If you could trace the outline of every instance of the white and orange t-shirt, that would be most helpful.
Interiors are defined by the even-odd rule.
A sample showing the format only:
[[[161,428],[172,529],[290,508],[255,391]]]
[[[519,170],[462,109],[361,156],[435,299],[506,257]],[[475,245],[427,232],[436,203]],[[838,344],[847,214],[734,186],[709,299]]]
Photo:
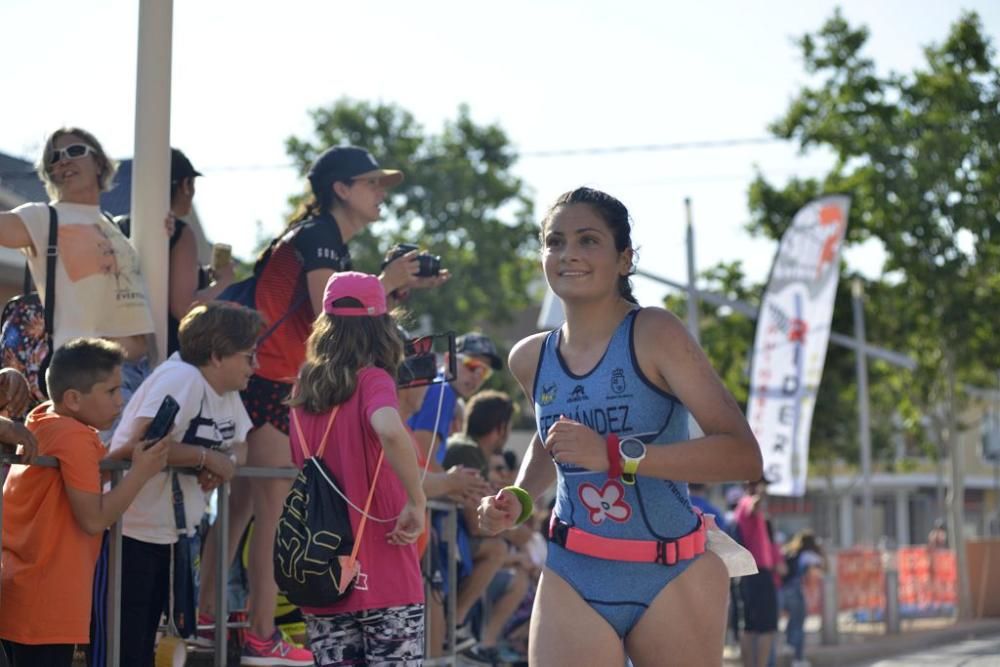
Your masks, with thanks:
[[[130,242],[112,221],[101,214],[98,206],[55,202],[54,206],[58,214],[58,234],[55,295],[54,346],[58,347],[72,338],[87,337],[116,338],[153,332],[153,324],[137,254]],[[48,242],[49,212],[45,203],[27,203],[12,210],[22,219],[36,249],[24,248],[39,295],[44,299],[46,283],[46,251]]]
[[[102,493],[99,465],[106,452],[96,430],[72,418],[49,412],[51,402],[46,402],[33,409],[25,424],[37,437],[39,455],[53,456],[59,460],[59,468],[13,465],[3,487],[2,562],[0,566],[0,638],[23,644],[88,644],[89,638],[93,577],[101,543],[101,535],[88,535],[78,526],[65,487],[92,493]]]

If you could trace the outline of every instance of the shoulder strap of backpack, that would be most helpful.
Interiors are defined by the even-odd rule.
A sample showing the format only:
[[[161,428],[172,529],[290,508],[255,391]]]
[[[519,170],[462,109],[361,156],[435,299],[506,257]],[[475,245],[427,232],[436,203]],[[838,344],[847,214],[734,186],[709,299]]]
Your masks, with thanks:
[[[297,412],[294,408],[291,411],[291,418],[299,439],[299,444],[303,454],[304,460],[313,456],[322,457],[326,444],[328,436],[335,418],[340,408],[339,404],[332,410],[318,450],[315,455],[310,454],[298,417]]]
[[[58,215],[56,210],[52,205],[48,205],[49,215],[49,224],[46,254],[46,283],[44,305],[45,332],[50,336],[54,333],[54,310],[57,250],[58,240]]]
[[[272,239],[264,250],[259,255],[252,268],[252,275],[259,276],[265,265],[269,260],[274,250],[281,241],[291,239],[301,226],[301,221],[287,228],[278,236]]]
[[[283,323],[291,315],[309,298],[308,284],[305,289],[294,299],[286,311],[258,337],[257,345],[259,345],[269,338]],[[278,237],[272,240],[268,246],[255,263],[253,269],[253,276],[257,278],[279,242],[292,238],[297,232],[302,223],[298,223]]]
[[[371,482],[364,510],[361,514],[361,517],[355,538],[355,543],[352,549],[345,571],[350,572],[354,570],[354,562],[357,560],[362,536],[365,530],[376,485],[382,466],[384,458],[384,449],[380,448],[379,458],[377,462],[376,469]]]
[[[32,290],[33,285],[32,283],[32,279],[28,262],[26,260],[25,265],[23,282],[22,291],[22,295],[28,295]]]
[[[381,449],[379,455],[375,472],[372,480],[364,509],[361,513],[358,527],[354,537],[354,544],[346,563],[342,566],[339,587],[341,591],[345,590],[352,574],[355,571],[357,559],[362,539],[367,523],[375,489],[384,458],[384,449]]]

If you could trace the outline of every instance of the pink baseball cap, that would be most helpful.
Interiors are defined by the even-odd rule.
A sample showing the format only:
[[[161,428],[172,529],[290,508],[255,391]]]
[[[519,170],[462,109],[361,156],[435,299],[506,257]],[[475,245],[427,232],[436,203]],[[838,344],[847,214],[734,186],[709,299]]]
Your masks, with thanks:
[[[333,273],[329,279],[325,288],[323,307],[327,314],[342,316],[377,316],[387,313],[386,296],[381,283],[377,277],[372,275],[353,271]],[[333,303],[342,298],[352,298],[361,302],[362,306],[342,306],[334,307]]]

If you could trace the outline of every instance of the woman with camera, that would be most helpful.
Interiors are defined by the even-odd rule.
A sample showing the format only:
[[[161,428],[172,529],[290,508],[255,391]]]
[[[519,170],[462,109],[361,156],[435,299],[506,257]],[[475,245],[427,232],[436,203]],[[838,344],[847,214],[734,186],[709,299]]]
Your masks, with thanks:
[[[256,277],[255,304],[272,328],[257,348],[258,367],[242,397],[254,426],[248,437],[248,466],[287,467],[292,464],[289,442],[289,411],[285,402],[305,355],[305,345],[317,313],[321,313],[326,282],[333,273],[352,270],[348,241],[379,218],[387,190],[403,181],[403,172],[381,168],[369,152],[359,147],[341,146],[328,149],[317,158],[308,172],[312,195],[293,218],[284,232],[263,252],[254,269]],[[287,644],[275,628],[274,617],[277,589],[273,576],[273,534],[292,480],[235,478],[232,489],[229,544],[234,553],[227,554],[227,563],[233,556],[240,537],[252,514],[256,525],[249,546],[249,623],[242,664],[272,664],[273,656],[283,655],[281,665],[313,665],[309,652]],[[387,293],[437,285],[448,278],[447,270],[434,277],[420,277],[418,251],[410,251],[388,263],[379,277]],[[201,596],[202,622],[212,622],[216,573],[204,571]],[[206,560],[215,555],[216,539],[210,532]]]

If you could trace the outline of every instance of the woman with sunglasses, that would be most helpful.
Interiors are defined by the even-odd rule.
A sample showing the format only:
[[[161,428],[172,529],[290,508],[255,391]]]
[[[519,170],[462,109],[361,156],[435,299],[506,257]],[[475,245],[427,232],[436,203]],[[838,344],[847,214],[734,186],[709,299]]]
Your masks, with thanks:
[[[480,526],[492,535],[530,518],[533,504],[555,481],[558,493],[549,532],[550,543],[530,622],[529,664],[557,667],[582,664],[623,665],[627,655],[635,666],[721,664],[728,589],[727,568],[719,556],[707,549],[709,524],[691,507],[686,483],[761,478],[760,449],[741,411],[679,319],[662,308],[639,308],[630,288],[634,257],[628,209],[617,199],[588,187],[562,194],[541,224],[542,264],[548,284],[561,301],[566,320],[558,329],[524,338],[510,353],[510,368],[534,403],[537,431],[521,465],[516,487],[508,487],[480,503]],[[689,412],[703,429],[704,437],[692,437],[688,429]]]
[[[285,231],[269,245],[255,266],[255,306],[274,327],[258,347],[259,366],[242,396],[254,426],[248,437],[248,465],[287,468],[292,462],[289,440],[289,410],[285,402],[305,357],[305,344],[317,314],[322,314],[325,285],[332,274],[353,268],[347,242],[378,219],[388,190],[403,181],[402,171],[381,168],[369,151],[351,145],[330,148],[317,158],[308,172],[311,196],[292,219]],[[228,562],[234,557],[236,545],[252,514],[256,526],[249,543],[249,626],[244,644],[243,665],[271,665],[279,656],[283,665],[312,665],[312,657],[307,651],[289,645],[275,628],[274,617],[278,590],[273,577],[273,536],[292,479],[236,479],[232,486]],[[447,270],[433,278],[419,278],[418,251],[411,251],[388,264],[380,278],[385,292],[435,286],[448,278]],[[205,572],[201,583],[202,622],[211,623],[214,619],[215,572]],[[206,561],[214,557],[218,543],[213,529],[206,544]]]
[[[111,187],[117,166],[92,134],[77,127],[64,127],[55,131],[47,138],[36,168],[52,201],[29,203],[0,214],[0,246],[22,250],[26,256],[32,277],[43,300],[46,292],[47,249],[49,241],[50,205],[57,215],[57,248],[55,272],[52,351],[76,337],[98,337],[119,343],[124,350],[126,359],[122,367],[121,397],[125,403],[149,372],[147,353],[154,328],[136,251],[115,223],[99,210],[99,196]],[[92,638],[76,638],[79,644],[89,644],[91,660],[99,662],[105,648],[103,635],[98,631]],[[65,643],[67,637],[57,628],[41,628],[36,637],[40,643]],[[103,595],[94,595],[94,615],[104,616]],[[100,435],[106,442],[110,441],[113,427]],[[107,568],[106,558],[103,554],[97,569]]]
[[[58,225],[54,299],[53,350],[75,337],[100,337],[120,343],[126,352],[122,390],[125,401],[149,372],[146,356],[153,324],[136,251],[119,229],[99,208],[100,193],[110,189],[117,165],[104,151],[95,136],[79,128],[67,127],[56,130],[47,139],[36,169],[53,201],[28,203],[0,214],[0,246],[18,249],[25,253],[32,276],[40,294],[44,298],[46,283],[46,260],[49,225],[49,205],[56,210]]]

